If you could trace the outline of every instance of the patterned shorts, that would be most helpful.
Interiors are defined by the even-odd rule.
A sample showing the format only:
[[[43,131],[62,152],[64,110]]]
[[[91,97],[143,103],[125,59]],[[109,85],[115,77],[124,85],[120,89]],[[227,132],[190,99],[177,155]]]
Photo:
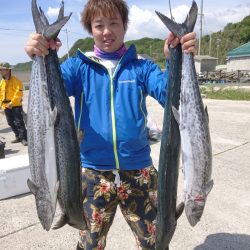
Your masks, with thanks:
[[[90,230],[80,231],[79,247],[80,247],[86,250],[104,250],[106,243],[106,238],[110,227],[113,221],[118,204],[119,205],[123,215],[132,230],[137,242],[139,249],[144,250],[151,250],[155,249],[155,230],[156,216],[157,186],[157,170],[152,166],[141,170],[123,171],[100,171],[84,168],[82,177],[84,201],[83,202],[84,211],[86,218],[89,222],[90,226]]]

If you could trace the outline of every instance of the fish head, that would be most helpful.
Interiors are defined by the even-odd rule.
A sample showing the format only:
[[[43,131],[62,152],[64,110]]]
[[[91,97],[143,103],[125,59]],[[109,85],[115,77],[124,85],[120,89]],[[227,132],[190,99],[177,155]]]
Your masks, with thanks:
[[[37,211],[40,222],[45,230],[48,231],[49,231],[53,222],[53,220],[56,208],[56,204],[53,204],[51,196],[49,192],[45,190],[41,189],[39,189],[36,195],[36,201]]]
[[[205,207],[206,197],[199,195],[193,198],[189,198],[187,201],[185,205],[185,210],[187,218],[190,224],[190,225],[194,227],[199,221],[203,213],[204,207]]]
[[[214,184],[213,180],[209,180],[203,187],[201,190],[197,191],[193,191],[192,195],[187,195],[185,199],[186,199],[185,206],[185,210],[187,218],[191,226],[195,226],[197,224],[201,217],[202,216],[206,201],[208,195],[212,189]]]

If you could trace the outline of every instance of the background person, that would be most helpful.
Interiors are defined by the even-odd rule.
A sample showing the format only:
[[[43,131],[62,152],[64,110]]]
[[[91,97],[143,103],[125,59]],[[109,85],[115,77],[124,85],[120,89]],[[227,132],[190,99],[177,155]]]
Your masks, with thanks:
[[[156,203],[157,183],[157,171],[154,167],[150,155],[150,148],[148,139],[146,99],[147,95],[153,96],[163,107],[165,104],[168,70],[164,74],[156,64],[148,60],[138,59],[135,46],[126,47],[124,43],[124,37],[127,30],[128,20],[128,7],[124,0],[89,0],[86,5],[81,15],[81,21],[85,29],[93,36],[95,45],[93,51],[85,53],[78,51],[76,56],[68,59],[61,65],[62,72],[67,93],[75,98],[75,121],[78,126],[78,130],[83,135],[80,147],[81,153],[83,192],[84,196],[83,205],[84,213],[91,226],[90,230],[80,231],[80,239],[76,249],[92,250],[96,249],[101,250],[105,248],[107,234],[115,216],[116,210],[119,204],[124,217],[132,230],[139,248],[143,250],[155,250],[155,242]],[[54,49],[60,47],[60,42],[47,41],[41,34],[30,34],[25,50],[30,57],[35,55],[43,56],[49,53],[49,48]],[[196,33],[191,32],[181,39],[183,49],[187,52],[195,52]],[[169,55],[168,45],[175,46],[181,41],[170,34],[165,44],[165,55]]]
[[[0,107],[4,110],[6,118],[8,124],[12,129],[14,133],[16,138],[10,143],[16,143],[21,142],[25,146],[27,146],[27,131],[24,122],[22,114],[23,110],[22,106],[23,90],[23,83],[18,79],[15,76],[11,75],[11,67],[9,63],[0,63],[0,72],[2,76],[2,80],[0,82]]]

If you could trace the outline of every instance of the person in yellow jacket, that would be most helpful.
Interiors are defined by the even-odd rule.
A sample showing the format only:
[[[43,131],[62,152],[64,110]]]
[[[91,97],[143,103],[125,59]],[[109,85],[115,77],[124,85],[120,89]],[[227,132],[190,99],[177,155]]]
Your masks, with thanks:
[[[0,63],[0,72],[2,76],[2,80],[0,82],[0,107],[4,110],[8,125],[11,127],[16,137],[17,138],[11,142],[16,143],[21,142],[25,146],[27,146],[27,132],[23,118],[22,97],[23,99],[23,83],[18,79],[15,76],[11,75],[11,67],[9,63]]]

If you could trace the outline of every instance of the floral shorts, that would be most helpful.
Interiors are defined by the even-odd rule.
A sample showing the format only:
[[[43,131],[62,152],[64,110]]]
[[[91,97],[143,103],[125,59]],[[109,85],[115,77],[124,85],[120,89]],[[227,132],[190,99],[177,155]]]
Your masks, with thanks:
[[[141,170],[123,171],[100,171],[84,168],[82,178],[84,200],[83,203],[84,211],[86,218],[89,222],[90,226],[90,230],[80,231],[79,247],[80,247],[86,250],[101,250],[105,248],[107,235],[116,213],[117,205],[119,205],[123,215],[132,230],[137,242],[139,249],[144,250],[151,250],[155,249],[155,230],[156,216],[157,186],[157,170],[152,166]]]

